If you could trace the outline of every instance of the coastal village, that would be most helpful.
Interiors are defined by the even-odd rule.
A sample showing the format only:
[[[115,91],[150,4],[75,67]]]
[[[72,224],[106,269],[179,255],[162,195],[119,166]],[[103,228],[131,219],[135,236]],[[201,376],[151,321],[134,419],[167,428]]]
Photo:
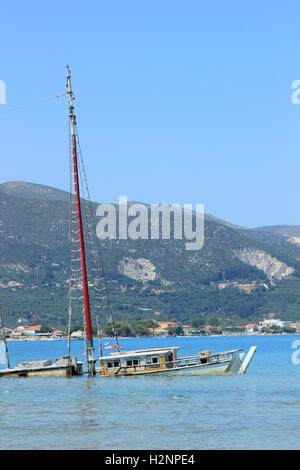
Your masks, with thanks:
[[[300,322],[294,322],[277,319],[267,319],[256,323],[252,323],[244,325],[226,326],[204,325],[199,328],[189,325],[181,325],[176,322],[157,322],[157,327],[148,328],[149,334],[146,336],[159,336],[163,337],[174,336],[189,336],[244,335],[290,334],[300,334]],[[66,339],[66,334],[61,330],[56,330],[50,327],[44,328],[41,324],[35,325],[25,325],[23,324],[13,329],[2,327],[7,340],[15,341],[34,340],[53,340]],[[71,339],[76,340],[80,340],[84,339],[84,331],[80,329],[71,332]],[[21,323],[27,321],[20,317],[19,322]],[[101,336],[104,332],[100,331]]]

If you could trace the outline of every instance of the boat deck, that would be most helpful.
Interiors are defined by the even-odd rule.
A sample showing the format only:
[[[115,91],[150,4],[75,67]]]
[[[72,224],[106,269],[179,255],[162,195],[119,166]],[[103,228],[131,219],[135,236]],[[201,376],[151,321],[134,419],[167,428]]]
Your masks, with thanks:
[[[77,362],[76,358],[70,358],[64,357],[56,360],[55,364],[52,364],[52,361],[47,360],[43,361],[25,362],[14,368],[9,368],[0,370],[0,377],[69,377],[78,375],[82,375],[82,363]]]

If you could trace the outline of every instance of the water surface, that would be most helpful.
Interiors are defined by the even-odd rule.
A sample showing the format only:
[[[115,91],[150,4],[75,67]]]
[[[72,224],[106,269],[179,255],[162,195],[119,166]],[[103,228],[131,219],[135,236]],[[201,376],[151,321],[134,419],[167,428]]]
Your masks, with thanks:
[[[291,358],[294,351],[292,344],[299,336],[281,336],[120,339],[120,343],[126,350],[174,345],[180,346],[180,355],[196,354],[200,349],[210,349],[215,352],[243,346],[246,352],[251,345],[257,345],[258,349],[246,374],[239,376],[181,376],[102,377],[44,378],[0,378],[0,449],[7,449],[221,449],[300,449],[300,365],[293,364]],[[42,359],[54,359],[66,354],[67,346],[65,341],[10,342],[8,346],[12,366],[22,361]],[[84,346],[82,341],[73,341],[71,353],[83,360]]]

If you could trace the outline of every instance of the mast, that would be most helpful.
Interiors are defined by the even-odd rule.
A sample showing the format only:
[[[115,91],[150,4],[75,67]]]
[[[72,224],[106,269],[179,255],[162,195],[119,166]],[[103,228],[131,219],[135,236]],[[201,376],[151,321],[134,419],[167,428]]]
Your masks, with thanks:
[[[83,229],[82,220],[80,198],[80,192],[78,170],[77,154],[76,135],[75,129],[76,127],[76,118],[74,111],[73,100],[75,99],[71,87],[71,75],[69,67],[67,65],[67,76],[66,89],[69,105],[69,117],[71,138],[72,154],[72,161],[74,178],[75,194],[76,208],[77,224],[79,240],[80,255],[82,280],[84,303],[85,323],[86,327],[87,349],[87,355],[88,371],[89,375],[95,375],[95,365],[94,350],[92,332],[92,328],[90,310],[90,305],[87,274],[86,263],[85,249]]]

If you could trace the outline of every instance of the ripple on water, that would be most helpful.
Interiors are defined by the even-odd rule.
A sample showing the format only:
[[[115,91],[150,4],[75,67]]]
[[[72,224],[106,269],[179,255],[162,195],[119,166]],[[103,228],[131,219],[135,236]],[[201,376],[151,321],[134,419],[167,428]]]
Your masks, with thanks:
[[[0,424],[1,434],[0,445],[2,449],[223,449],[300,449],[300,401],[299,397],[300,381],[300,367],[291,365],[290,356],[292,352],[290,345],[295,337],[255,338],[260,347],[247,374],[242,376],[180,377],[139,377],[104,380],[99,377],[90,379],[85,376],[71,379],[1,379],[0,398]],[[254,338],[207,338],[201,339],[203,349],[226,350],[240,343],[247,348],[252,344]],[[182,352],[189,354],[199,349],[199,338],[175,338],[182,347]],[[24,357],[24,360],[31,360],[37,357]],[[136,339],[134,346],[141,344]],[[18,354],[22,352],[19,343]]]

